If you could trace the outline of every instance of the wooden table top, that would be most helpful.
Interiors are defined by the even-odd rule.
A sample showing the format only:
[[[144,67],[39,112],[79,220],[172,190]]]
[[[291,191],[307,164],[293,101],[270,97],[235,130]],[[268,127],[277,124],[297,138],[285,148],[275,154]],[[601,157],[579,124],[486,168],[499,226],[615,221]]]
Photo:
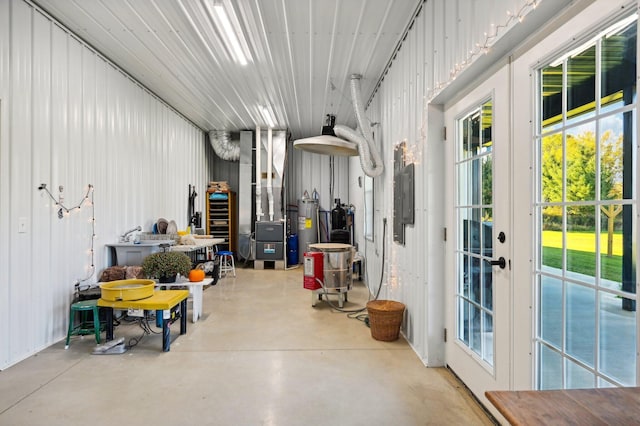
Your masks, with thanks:
[[[640,387],[629,387],[627,388],[611,388],[531,391],[488,391],[484,394],[489,400],[512,425],[620,425],[635,425],[640,424]]]

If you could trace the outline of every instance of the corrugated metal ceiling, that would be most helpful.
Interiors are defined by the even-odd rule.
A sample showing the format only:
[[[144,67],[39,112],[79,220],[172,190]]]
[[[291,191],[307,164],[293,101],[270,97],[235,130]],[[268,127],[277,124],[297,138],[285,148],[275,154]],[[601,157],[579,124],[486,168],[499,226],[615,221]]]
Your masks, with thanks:
[[[222,129],[234,131],[267,124],[260,108],[267,107],[274,115],[279,128],[290,128],[294,139],[319,134],[326,114],[335,114],[337,123],[356,127],[349,91],[349,76],[354,73],[362,74],[361,88],[366,102],[411,19],[422,0],[245,0],[231,1],[247,39],[253,61],[244,66],[234,63],[223,45],[203,0],[36,0],[38,5],[204,130]]]

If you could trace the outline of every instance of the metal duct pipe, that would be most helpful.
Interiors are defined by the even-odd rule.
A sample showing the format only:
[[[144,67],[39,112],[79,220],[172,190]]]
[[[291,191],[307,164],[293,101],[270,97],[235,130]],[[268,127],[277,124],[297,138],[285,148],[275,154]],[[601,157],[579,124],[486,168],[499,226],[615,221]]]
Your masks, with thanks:
[[[239,143],[232,143],[230,137],[230,132],[222,130],[211,130],[209,134],[210,143],[216,153],[221,159],[229,161],[238,161],[240,157],[240,147]]]
[[[261,130],[260,126],[256,126],[256,172],[255,179],[256,189],[255,193],[256,199],[256,215],[257,221],[261,220],[263,215],[262,204],[262,181],[261,177],[262,173],[261,168],[261,152],[262,148],[261,139]]]
[[[273,139],[272,128],[269,126],[267,136],[267,192],[269,212],[269,220],[273,222],[274,212],[273,188],[272,186],[273,164]]]

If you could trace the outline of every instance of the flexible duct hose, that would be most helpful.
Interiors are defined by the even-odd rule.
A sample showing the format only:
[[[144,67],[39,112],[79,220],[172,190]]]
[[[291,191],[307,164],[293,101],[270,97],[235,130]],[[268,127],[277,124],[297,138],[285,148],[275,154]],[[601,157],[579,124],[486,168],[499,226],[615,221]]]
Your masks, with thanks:
[[[370,121],[369,121],[364,112],[364,108],[361,97],[360,82],[362,76],[358,74],[352,74],[351,77],[350,84],[352,101],[359,129],[366,141],[371,144],[373,140]]]
[[[355,131],[348,127],[341,125],[334,126],[334,133],[339,137],[355,143],[358,147],[361,166],[365,174],[370,177],[377,177],[381,175],[384,169],[383,161],[379,152],[373,144],[373,140],[370,123],[368,119],[365,115],[361,98],[360,83],[361,76],[355,73],[351,77],[351,92],[353,105],[359,129]]]
[[[239,143],[231,143],[230,134],[228,131],[220,130],[211,130],[209,134],[210,143],[216,153],[221,159],[229,161],[238,161],[240,157],[240,147]]]
[[[377,177],[381,175],[384,169],[380,155],[375,148],[370,149],[370,145],[360,133],[346,126],[340,125],[334,126],[334,131],[337,136],[352,142],[356,144],[358,147],[360,162],[362,168],[365,174],[370,177]]]

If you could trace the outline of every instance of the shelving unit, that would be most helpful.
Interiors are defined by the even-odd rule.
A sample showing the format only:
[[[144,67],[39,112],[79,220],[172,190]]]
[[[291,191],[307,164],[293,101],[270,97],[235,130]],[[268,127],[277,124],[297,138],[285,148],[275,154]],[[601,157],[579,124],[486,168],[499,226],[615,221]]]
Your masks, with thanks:
[[[228,250],[236,252],[236,223],[235,192],[229,191],[219,192],[207,191],[207,234],[217,238],[225,238],[225,243],[217,245],[219,250]],[[215,199],[223,195],[226,195],[226,199]],[[210,199],[213,194],[216,198]]]

